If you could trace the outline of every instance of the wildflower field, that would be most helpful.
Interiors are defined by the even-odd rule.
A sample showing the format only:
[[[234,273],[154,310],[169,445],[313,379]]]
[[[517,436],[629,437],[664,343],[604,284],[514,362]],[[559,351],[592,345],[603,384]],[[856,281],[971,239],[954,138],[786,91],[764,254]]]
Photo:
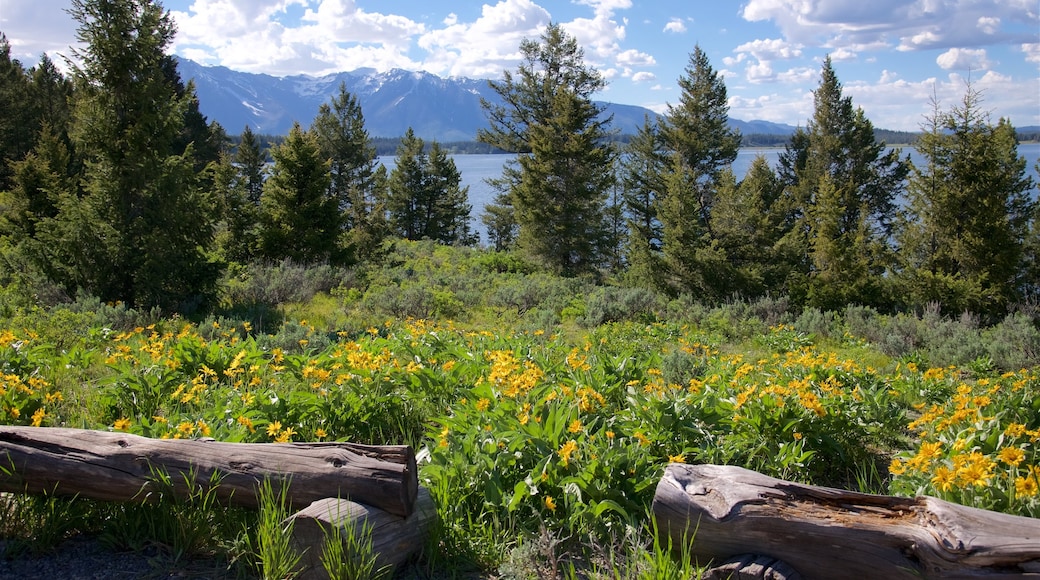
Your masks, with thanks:
[[[526,325],[501,315],[498,323],[403,317],[337,331],[325,315],[321,323],[287,319],[265,333],[243,319],[213,318],[197,322],[162,317],[134,327],[79,326],[75,313],[53,314],[33,328],[12,324],[0,331],[0,424],[115,430],[156,438],[210,437],[235,442],[339,441],[411,445],[421,453],[420,480],[436,501],[441,522],[420,564],[430,570],[497,570],[499,577],[526,577],[564,569],[558,558],[564,551],[587,569],[615,570],[604,577],[665,577],[648,512],[657,482],[669,462],[732,464],[799,482],[902,495],[926,494],[967,505],[1032,517],[1040,515],[1040,368],[999,369],[989,359],[942,366],[923,365],[920,353],[892,357],[845,322],[836,323],[842,332],[808,332],[821,326],[809,315],[774,325],[752,318],[722,320],[717,310],[683,320],[662,315],[595,324]],[[209,542],[259,576],[264,574],[252,540],[238,527],[219,542]],[[349,292],[317,299],[309,304],[363,304],[363,297]],[[10,537],[33,527],[7,522],[0,531]]]

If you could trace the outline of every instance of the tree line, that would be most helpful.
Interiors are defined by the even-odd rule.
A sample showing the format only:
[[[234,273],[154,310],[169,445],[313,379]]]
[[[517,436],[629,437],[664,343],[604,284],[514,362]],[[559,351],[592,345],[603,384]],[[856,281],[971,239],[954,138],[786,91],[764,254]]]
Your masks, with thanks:
[[[969,311],[996,317],[1040,297],[1040,209],[1010,122],[990,119],[973,87],[950,109],[934,102],[917,142],[921,167],[887,147],[863,112],[844,94],[830,58],[823,63],[811,118],[789,138],[775,168],[759,157],[740,181],[731,170],[743,137],[728,125],[727,87],[698,46],[679,80],[680,98],[661,117],[647,118],[637,134],[620,139],[591,97],[607,84],[586,62],[574,38],[552,23],[539,38],[520,42],[521,64],[489,85],[502,99],[481,102],[489,123],[477,136],[482,148],[514,154],[493,185],[498,194],[481,217],[493,251],[508,251],[561,276],[581,276],[709,301],[784,295],[797,305],[831,309],[854,303],[892,312],[936,303],[950,313]],[[181,80],[167,49],[176,32],[170,14],[152,0],[72,0],[80,49],[67,77],[45,56],[28,70],[11,57],[7,38],[0,36],[0,255],[6,264],[0,283],[32,289],[47,286],[138,306],[184,311],[211,306],[220,276],[232,265],[286,259],[303,263],[376,264],[392,239],[430,239],[445,244],[474,245],[467,194],[450,154],[458,145],[427,143],[410,132],[395,142],[396,164],[391,172],[376,161],[389,142],[368,136],[359,102],[345,88],[320,108],[313,122],[276,139],[254,134],[248,126],[235,138],[200,113],[194,86]]]

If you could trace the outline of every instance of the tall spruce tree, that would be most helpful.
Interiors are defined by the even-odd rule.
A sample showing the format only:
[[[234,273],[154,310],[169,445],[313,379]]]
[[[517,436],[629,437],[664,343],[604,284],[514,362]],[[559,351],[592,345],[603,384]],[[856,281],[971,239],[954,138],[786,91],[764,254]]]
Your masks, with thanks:
[[[430,239],[448,245],[469,245],[476,242],[468,224],[471,207],[467,199],[468,188],[460,187],[461,177],[454,162],[437,142],[433,142],[427,153],[425,143],[409,127],[397,150],[395,168],[390,172],[387,204],[388,216],[395,234],[410,240]]]
[[[891,264],[892,255],[889,240],[896,212],[895,199],[902,189],[908,170],[897,149],[886,152],[885,144],[875,139],[874,128],[861,109],[853,106],[852,99],[844,95],[829,56],[822,65],[820,84],[814,92],[814,113],[806,128],[798,130],[780,158],[780,174],[784,184],[789,230],[785,244],[804,258],[799,271],[789,282],[789,290],[797,300],[826,309],[842,308],[850,302],[885,307],[889,301],[884,290],[884,273]]]
[[[182,95],[163,69],[168,58],[164,52],[176,33],[172,18],[158,3],[144,0],[73,0],[70,13],[78,23],[77,38],[86,48],[75,52],[82,64],[74,67],[72,75],[76,88],[71,135],[75,151],[83,158],[82,191],[62,191],[59,214],[46,228],[54,240],[67,286],[82,287],[107,301],[122,301],[135,306],[183,310],[197,306],[213,294],[219,268],[206,257],[213,238],[214,203],[197,184],[193,146],[183,144],[184,119],[194,95],[190,88]]]
[[[1030,223],[1036,213],[1036,202],[1031,200],[1032,180],[1026,173],[1026,160],[1018,154],[1015,128],[1004,118],[993,124],[987,113],[981,109],[981,95],[969,85],[961,103],[946,111],[940,110],[937,101],[916,146],[924,161],[922,166],[914,166],[908,189],[909,217],[899,235],[906,293],[915,306],[935,301],[950,313],[971,312],[1001,317],[1026,289],[1030,264],[1022,258],[1028,258]]]
[[[659,217],[663,226],[663,256],[671,288],[675,293],[690,292],[716,299],[727,297],[734,289],[728,259],[719,245],[713,230],[711,214],[718,188],[725,181],[732,185],[732,174],[727,171],[736,157],[740,144],[739,132],[729,127],[727,91],[723,79],[711,66],[706,53],[697,45],[682,76],[679,80],[681,92],[678,105],[670,105],[662,123],[662,133],[667,149],[671,152],[668,184],[661,202]]]
[[[34,117],[32,108],[34,101],[31,94],[30,80],[20,61],[11,58],[9,40],[0,32],[0,192],[11,188],[13,169],[9,164],[23,159],[33,146],[34,138]]]
[[[247,124],[241,134],[239,144],[234,153],[233,162],[238,171],[238,179],[242,184],[247,200],[256,206],[259,206],[266,174],[267,154],[262,148],[258,138]]]
[[[388,230],[385,218],[386,177],[385,170],[378,162],[376,151],[365,128],[363,112],[357,97],[346,90],[345,84],[341,83],[338,94],[328,103],[322,104],[310,130],[316,136],[321,152],[330,162],[330,194],[336,199],[343,214],[343,226],[347,233],[346,243],[354,261],[366,260],[377,257],[379,247]]]
[[[304,264],[325,262],[338,263],[344,261],[340,245],[342,222],[338,199],[330,193],[329,161],[322,154],[316,137],[295,123],[285,141],[270,150],[274,161],[270,176],[265,183],[261,204],[261,255],[272,260],[289,259]]]
[[[491,126],[478,132],[478,140],[517,154],[516,164],[506,168],[498,184],[509,199],[495,205],[504,211],[511,208],[518,229],[517,246],[532,259],[561,274],[572,275],[596,271],[602,264],[608,229],[605,214],[606,197],[614,178],[612,169],[614,153],[608,139],[608,120],[601,116],[602,108],[591,101],[592,95],[606,86],[602,76],[584,63],[583,53],[576,41],[556,24],[551,24],[537,41],[526,39],[519,45],[523,59],[515,74],[507,72],[501,81],[490,82],[491,87],[502,99],[501,105],[482,101]]]
[[[627,223],[628,238],[625,253],[627,265],[626,278],[629,284],[655,290],[662,286],[661,266],[663,242],[663,227],[658,216],[660,200],[665,193],[666,183],[665,173],[668,162],[664,141],[658,124],[645,117],[644,122],[626,146],[621,169],[622,196]]]

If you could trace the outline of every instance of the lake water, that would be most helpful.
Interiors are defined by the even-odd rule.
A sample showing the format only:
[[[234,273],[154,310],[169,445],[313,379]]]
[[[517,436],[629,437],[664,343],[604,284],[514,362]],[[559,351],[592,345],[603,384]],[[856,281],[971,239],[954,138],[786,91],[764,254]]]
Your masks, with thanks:
[[[485,205],[492,203],[497,192],[486,183],[485,179],[500,177],[504,165],[513,157],[505,154],[467,154],[452,156],[461,177],[461,185],[469,187],[468,196],[473,208],[471,226],[481,234],[482,242],[486,243],[483,225],[480,221]],[[783,152],[783,148],[741,148],[733,165],[733,169],[737,179],[742,179],[757,156],[764,156],[768,163],[775,169],[779,155]],[[1037,162],[1040,157],[1040,143],[1019,144],[1018,153],[1027,160],[1027,173],[1031,175],[1036,183],[1040,183],[1040,176],[1035,169]],[[912,147],[903,147],[903,154],[909,154],[913,162],[918,163],[923,161]],[[378,159],[390,170],[394,167],[394,156],[383,156]]]

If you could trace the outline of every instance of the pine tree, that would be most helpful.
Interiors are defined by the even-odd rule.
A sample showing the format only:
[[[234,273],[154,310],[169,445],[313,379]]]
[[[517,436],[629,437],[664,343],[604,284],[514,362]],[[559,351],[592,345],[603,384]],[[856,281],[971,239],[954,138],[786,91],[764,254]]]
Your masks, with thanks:
[[[662,286],[661,267],[663,240],[663,227],[658,216],[658,204],[665,192],[666,184],[665,172],[668,162],[665,146],[659,126],[646,117],[643,124],[627,145],[621,165],[621,180],[624,209],[627,220],[628,239],[625,254],[627,265],[626,278],[629,284],[650,289],[658,289]]]
[[[295,123],[285,141],[270,150],[274,161],[270,176],[265,183],[261,204],[261,256],[273,260],[290,259],[299,263],[343,262],[340,244],[342,222],[338,199],[330,194],[329,161],[322,155],[317,139],[311,132],[302,130],[299,123]]]
[[[452,160],[437,142],[432,142],[428,154],[425,150],[425,143],[409,128],[397,149],[395,169],[390,172],[387,208],[390,222],[396,234],[408,240],[432,239],[448,245],[469,245],[476,242],[468,224],[471,207],[467,199],[468,188],[460,188],[461,176]]]
[[[70,13],[79,24],[77,39],[87,47],[76,53],[82,64],[73,70],[76,97],[70,134],[76,151],[84,160],[82,191],[62,193],[61,212],[49,232],[60,246],[67,285],[80,286],[107,301],[122,301],[134,306],[183,310],[196,307],[214,293],[219,268],[206,257],[212,243],[214,206],[212,199],[198,186],[193,146],[181,142],[185,116],[195,95],[189,90],[182,95],[164,72],[165,52],[175,33],[172,17],[156,3],[143,0],[74,0]]]
[[[903,276],[913,305],[936,302],[952,314],[967,310],[999,317],[1020,297],[1028,266],[1023,260],[1036,203],[1029,198],[1035,183],[1026,174],[1026,160],[1018,154],[1015,130],[1005,118],[993,124],[980,106],[981,96],[970,84],[961,103],[948,111],[940,111],[937,102],[916,147],[925,160],[924,167],[914,166],[908,192],[910,218],[906,222],[900,236],[904,267]]]
[[[669,285],[674,293],[691,292],[715,299],[726,298],[733,291],[734,275],[728,259],[713,230],[711,214],[719,187],[726,181],[733,187],[732,174],[725,174],[736,157],[740,143],[740,133],[728,126],[728,104],[726,86],[718,73],[712,68],[705,52],[698,45],[690,56],[688,65],[679,81],[681,92],[679,105],[670,106],[662,124],[662,135],[667,148],[671,153],[668,170],[671,174],[660,205],[659,217],[663,225],[662,251]]]
[[[322,104],[311,127],[323,155],[330,160],[330,193],[337,201],[344,220],[342,225],[347,232],[347,244],[353,253],[352,260],[359,261],[378,257],[378,249],[389,228],[385,220],[386,175],[378,162],[376,151],[364,126],[364,116],[356,96],[348,92],[345,85],[341,83],[338,94],[328,103]]]
[[[755,297],[770,293],[783,294],[782,284],[786,276],[785,261],[778,246],[782,231],[783,214],[777,204],[781,192],[778,178],[763,156],[758,156],[752,163],[742,181],[737,186],[724,179],[717,190],[712,212],[713,229],[719,245],[733,269],[734,283],[732,291],[746,297]]]
[[[266,173],[267,155],[262,149],[256,136],[247,124],[241,135],[239,144],[234,154],[233,161],[238,171],[238,177],[244,189],[247,200],[255,206],[259,207]]]
[[[608,140],[607,119],[601,118],[602,108],[591,101],[591,96],[606,84],[599,74],[584,63],[583,54],[574,38],[569,36],[557,25],[550,25],[538,41],[526,39],[519,45],[523,59],[515,76],[507,72],[501,81],[489,83],[502,99],[502,104],[482,103],[488,115],[490,128],[478,132],[478,140],[518,155],[515,164],[506,168],[498,185],[508,199],[496,204],[503,216],[510,208],[518,228],[517,245],[526,255],[558,273],[572,275],[595,271],[602,263],[606,238],[605,201],[614,177],[612,170],[614,155]]]
[[[12,169],[9,163],[22,160],[32,148],[34,139],[34,121],[30,81],[24,68],[17,59],[10,59],[10,45],[5,35],[0,32],[0,192],[11,188]]]
[[[829,57],[823,63],[820,85],[814,92],[814,114],[806,129],[798,130],[780,158],[780,174],[785,187],[788,234],[784,243],[793,253],[804,257],[799,269],[789,282],[789,288],[797,300],[807,300],[810,305],[826,309],[839,308],[850,302],[886,307],[889,302],[884,289],[884,273],[891,264],[892,256],[889,241],[896,213],[895,200],[906,178],[907,168],[896,150],[885,153],[885,144],[876,140],[873,127],[861,109],[853,107],[851,97],[845,97]],[[838,198],[822,200],[827,206],[815,210],[821,191]],[[830,239],[815,239],[819,235]]]

